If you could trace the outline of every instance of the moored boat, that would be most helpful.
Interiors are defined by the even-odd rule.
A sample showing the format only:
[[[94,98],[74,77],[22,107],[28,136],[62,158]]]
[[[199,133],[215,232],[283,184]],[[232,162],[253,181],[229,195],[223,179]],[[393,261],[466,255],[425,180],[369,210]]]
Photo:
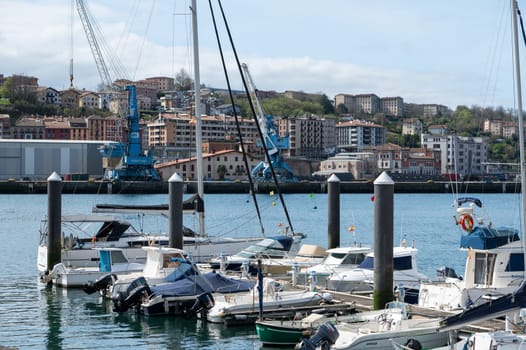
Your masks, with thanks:
[[[261,312],[265,318],[269,315],[292,315],[297,312],[311,310],[317,308],[322,304],[326,304],[333,303],[331,293],[323,293],[304,290],[283,290],[283,286],[278,283],[274,280],[269,278],[265,278],[263,283],[261,299],[261,306],[259,300],[259,294],[256,286],[247,292],[229,295],[215,296],[215,306],[209,310],[206,317],[209,322],[216,323],[224,323],[228,325],[254,323]]]
[[[99,267],[68,267],[62,263],[56,264],[51,271],[41,274],[41,281],[45,283],[51,283],[60,287],[75,288],[83,287],[88,281],[97,279],[109,274],[120,274],[121,276],[130,275],[135,272],[139,272],[143,270],[145,264],[129,262],[121,248],[101,248],[93,250],[98,252],[99,260]]]
[[[407,312],[405,304],[400,302],[391,302],[386,305],[384,312],[374,320],[367,322],[333,324],[329,322],[324,324],[311,338],[304,340],[296,347],[300,349],[315,349],[318,344],[324,342],[330,344],[330,349],[346,350],[349,349],[386,349],[393,348],[393,341],[399,344],[404,344],[410,339],[416,340],[421,344],[423,348],[431,348],[443,346],[448,344],[449,336],[449,332],[438,330],[440,319],[436,318],[409,318]]]
[[[419,298],[418,302],[419,306],[448,310],[462,310],[475,304],[507,294],[518,288],[524,279],[524,258],[522,242],[516,229],[503,227],[494,227],[491,221],[484,215],[477,215],[476,208],[482,208],[482,202],[475,198],[461,198],[457,200],[456,221],[462,228],[463,233],[460,237],[460,249],[466,252],[465,272],[463,277],[447,277],[439,281],[425,282],[420,285]]]
[[[332,274],[327,281],[327,288],[330,290],[345,292],[372,292],[374,288],[374,253],[370,252],[358,267]],[[396,286],[408,290],[418,289],[421,282],[427,280],[427,277],[418,271],[416,259],[417,248],[412,247],[401,246],[393,248],[393,279]],[[414,298],[415,303],[418,298]]]
[[[327,279],[331,274],[336,273],[357,267],[364,259],[366,255],[372,251],[370,247],[358,245],[339,247],[326,250],[327,255],[325,259],[321,262],[312,266],[300,268],[296,278],[298,283],[307,284],[310,278],[315,278],[315,281],[318,286],[325,288],[327,287]]]
[[[292,346],[300,342],[303,338],[307,338],[314,334],[321,325],[329,321],[335,324],[342,322],[364,322],[378,317],[384,310],[364,312],[356,312],[353,304],[335,304],[333,305],[326,305],[321,308],[314,310],[308,315],[302,318],[297,316],[290,320],[277,319],[261,320],[257,320],[255,323],[258,336],[260,340],[264,345],[275,346],[283,346],[288,345]]]

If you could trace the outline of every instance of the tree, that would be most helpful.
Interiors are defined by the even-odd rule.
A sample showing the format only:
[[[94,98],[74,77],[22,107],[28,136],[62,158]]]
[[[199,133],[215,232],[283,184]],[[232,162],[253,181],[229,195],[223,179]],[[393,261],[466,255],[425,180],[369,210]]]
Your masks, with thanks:
[[[225,165],[221,164],[217,166],[217,172],[219,176],[219,178],[222,182],[225,178],[226,170],[227,170]]]
[[[189,75],[183,67],[177,74],[175,78],[175,90],[180,91],[188,91],[193,89],[193,81],[190,77]]]
[[[13,103],[19,101],[24,101],[20,103],[25,105],[30,104],[36,104],[37,100],[36,93],[30,86],[31,78],[29,77],[17,75],[13,75],[5,80],[5,81],[0,92],[2,96],[8,98]]]
[[[335,113],[335,109],[333,104],[325,94],[324,93],[321,97],[319,102],[323,109],[323,113],[326,114],[333,114]]]
[[[336,106],[335,112],[340,115],[343,114],[345,114],[349,112],[347,106],[345,104],[341,103]]]

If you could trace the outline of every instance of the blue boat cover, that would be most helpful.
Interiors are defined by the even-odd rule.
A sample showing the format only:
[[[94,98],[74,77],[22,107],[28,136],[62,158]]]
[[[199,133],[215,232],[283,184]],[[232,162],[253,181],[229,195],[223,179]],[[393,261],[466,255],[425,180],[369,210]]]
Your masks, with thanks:
[[[272,239],[278,242],[283,246],[283,250],[286,251],[290,251],[293,242],[293,238],[289,236],[281,235],[277,236],[271,237],[269,238]]]
[[[162,284],[150,287],[152,291],[155,295],[170,296],[181,296],[198,295],[207,292],[233,293],[234,292],[248,291],[252,289],[254,285],[254,282],[250,281],[225,277],[225,276],[215,272],[209,272],[209,273],[197,275],[191,275],[184,279],[175,282]]]
[[[496,248],[514,241],[519,241],[519,237],[518,230],[510,228],[503,228],[481,227],[477,226],[468,234],[462,235],[460,241],[460,248],[485,249],[491,249]]]

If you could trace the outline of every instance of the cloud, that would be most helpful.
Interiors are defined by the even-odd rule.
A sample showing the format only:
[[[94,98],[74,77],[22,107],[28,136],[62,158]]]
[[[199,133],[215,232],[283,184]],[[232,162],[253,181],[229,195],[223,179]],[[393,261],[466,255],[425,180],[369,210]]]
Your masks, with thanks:
[[[513,105],[510,80],[499,77],[498,83],[484,83],[489,69],[481,67],[483,42],[474,39],[475,35],[486,36],[493,27],[483,6],[474,24],[485,23],[477,31],[465,16],[447,16],[450,5],[434,5],[412,2],[405,8],[384,3],[359,4],[347,1],[336,1],[342,11],[335,12],[308,0],[300,9],[278,2],[271,2],[282,9],[286,15],[273,14],[267,2],[254,0],[254,4],[239,7],[226,1],[227,12],[231,17],[231,27],[241,62],[247,63],[258,89],[276,91],[295,90],[314,93],[323,92],[330,98],[339,93],[374,93],[381,97],[400,96],[407,102],[444,104],[454,108],[460,104],[480,104]],[[101,25],[110,52],[119,58],[131,78],[136,80],[158,75],[173,76],[182,68],[191,73],[193,69],[189,17],[179,15],[189,9],[174,9],[157,4],[149,32],[145,30],[151,3],[139,2],[126,19],[123,15],[131,4],[123,0],[108,1],[89,1],[90,9]],[[0,1],[0,13],[4,13],[0,33],[0,74],[24,74],[38,77],[41,85],[62,89],[69,87],[69,63],[71,58],[70,31],[71,7],[62,0],[18,1]],[[74,82],[77,87],[94,90],[99,84],[100,78],[83,29],[75,11],[74,52]],[[201,82],[212,87],[227,87],[211,24],[200,21],[200,60]],[[240,89],[242,85],[229,47],[224,47],[233,88]],[[437,26],[435,21],[446,16],[448,23]],[[249,17],[239,11],[246,11],[252,9]],[[175,19],[177,26],[171,27],[170,19]],[[294,13],[302,14],[298,19],[292,18]],[[373,12],[377,22],[370,22]],[[112,73],[115,79],[121,73]],[[199,6],[203,12],[207,6]]]

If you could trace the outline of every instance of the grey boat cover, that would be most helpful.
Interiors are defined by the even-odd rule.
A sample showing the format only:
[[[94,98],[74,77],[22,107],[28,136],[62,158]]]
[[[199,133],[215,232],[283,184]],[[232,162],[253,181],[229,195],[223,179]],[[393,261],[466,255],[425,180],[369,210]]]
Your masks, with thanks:
[[[181,296],[198,295],[206,292],[231,293],[251,290],[254,286],[254,282],[245,280],[230,278],[215,272],[208,272],[210,273],[195,275],[191,275],[181,280],[174,282],[161,284],[150,287],[152,292],[156,295],[169,296]]]

